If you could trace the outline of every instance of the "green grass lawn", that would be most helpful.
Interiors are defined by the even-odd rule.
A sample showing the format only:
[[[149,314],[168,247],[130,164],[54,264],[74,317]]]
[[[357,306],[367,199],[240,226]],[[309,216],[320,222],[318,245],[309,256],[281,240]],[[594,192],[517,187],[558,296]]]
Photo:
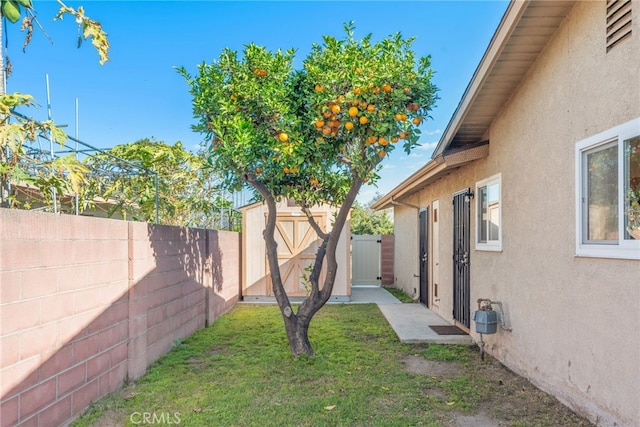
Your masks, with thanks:
[[[393,295],[402,302],[405,303],[412,303],[416,302],[415,300],[401,289],[392,287],[384,287],[385,291],[386,290]]]
[[[384,426],[447,425],[455,414],[473,414],[494,386],[483,375],[477,349],[463,346],[423,345],[401,345],[376,305],[326,305],[315,317],[310,330],[310,339],[318,356],[291,358],[280,313],[276,306],[254,305],[238,305],[211,326],[176,344],[174,350],[151,366],[146,376],[92,405],[73,426],[140,425],[140,414],[149,413],[158,417],[178,414],[180,425],[187,426]],[[453,375],[412,373],[405,369],[405,361],[408,357],[440,361],[455,367]]]

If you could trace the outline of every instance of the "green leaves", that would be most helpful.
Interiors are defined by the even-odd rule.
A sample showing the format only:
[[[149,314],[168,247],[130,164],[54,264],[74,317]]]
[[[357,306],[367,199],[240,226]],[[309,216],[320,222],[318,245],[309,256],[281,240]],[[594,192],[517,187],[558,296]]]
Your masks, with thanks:
[[[387,212],[375,212],[356,202],[353,207],[351,215],[351,233],[357,235],[393,234],[394,230],[394,226]]]
[[[375,182],[379,165],[399,144],[408,152],[417,145],[420,124],[434,104],[437,90],[432,83],[428,57],[416,61],[411,46],[413,39],[406,39],[399,33],[374,43],[370,34],[359,40],[354,39],[355,26],[349,22],[345,27],[346,36],[341,39],[330,36],[323,36],[323,43],[313,45],[300,70],[293,70],[294,50],[270,52],[261,46],[249,44],[241,54],[226,48],[212,64],[200,64],[197,76],[192,76],[183,68],[178,69],[189,85],[193,100],[194,116],[200,121],[193,128],[205,134],[211,145],[210,163],[225,174],[229,186],[237,187],[244,183],[264,184],[275,197],[291,197],[308,206],[318,203],[340,204],[354,182]],[[285,132],[287,139],[278,137]]]
[[[21,13],[20,5],[17,1],[13,0],[2,0],[0,8],[2,14],[8,21],[12,23],[16,23],[20,19]]]
[[[158,174],[158,199],[159,223],[183,226],[212,227],[218,222],[221,209],[231,205],[220,196],[219,189],[215,183],[217,177],[214,170],[209,167],[204,157],[187,151],[179,141],[172,145],[159,141],[144,139],[138,141],[113,147],[110,154]],[[138,173],[126,175],[116,173],[126,165],[116,165],[112,156],[101,154],[88,161],[88,165],[93,171],[114,170],[115,174],[112,179],[106,179],[110,174],[94,174],[90,183],[91,195],[87,194],[88,198],[102,197],[114,204],[109,215],[119,214],[124,217],[130,217],[155,223],[156,198],[154,176],[139,170]]]
[[[64,14],[68,14],[74,17],[77,24],[81,26],[82,30],[82,38],[78,37],[78,47],[80,47],[83,39],[86,40],[90,38],[92,44],[99,54],[99,63],[102,65],[109,60],[108,53],[109,55],[110,44],[107,37],[107,33],[103,30],[101,24],[85,15],[84,9],[81,5],[76,9],[66,6],[62,1],[57,0],[61,7],[53,20],[63,19]]]

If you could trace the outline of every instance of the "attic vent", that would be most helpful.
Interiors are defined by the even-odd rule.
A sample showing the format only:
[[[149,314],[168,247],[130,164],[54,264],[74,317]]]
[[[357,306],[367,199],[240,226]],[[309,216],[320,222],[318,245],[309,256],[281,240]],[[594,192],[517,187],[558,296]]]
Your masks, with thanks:
[[[606,26],[606,48],[607,52],[624,40],[630,37],[632,32],[632,0],[607,0]]]

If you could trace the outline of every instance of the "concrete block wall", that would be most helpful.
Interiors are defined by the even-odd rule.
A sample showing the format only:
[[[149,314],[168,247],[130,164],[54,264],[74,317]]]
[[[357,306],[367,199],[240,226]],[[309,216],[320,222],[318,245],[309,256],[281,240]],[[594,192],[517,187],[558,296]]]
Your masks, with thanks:
[[[230,308],[238,298],[240,283],[240,236],[236,233],[162,226],[111,220],[0,209],[0,426],[30,425],[53,426],[64,424],[78,415],[89,403],[121,386],[127,377],[136,378],[144,374],[149,364],[171,349],[174,340],[186,337]]]

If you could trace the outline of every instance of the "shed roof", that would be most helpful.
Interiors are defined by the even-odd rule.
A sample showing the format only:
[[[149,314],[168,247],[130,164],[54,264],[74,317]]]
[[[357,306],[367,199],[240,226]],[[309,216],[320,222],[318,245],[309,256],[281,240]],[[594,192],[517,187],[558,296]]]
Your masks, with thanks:
[[[489,154],[489,127],[505,104],[516,90],[532,65],[549,42],[575,3],[575,0],[512,0],[507,9],[488,47],[429,161],[420,169],[376,202],[372,207],[377,210],[389,207],[394,200],[409,196],[432,182],[464,164]],[[465,156],[460,153],[469,151]]]

